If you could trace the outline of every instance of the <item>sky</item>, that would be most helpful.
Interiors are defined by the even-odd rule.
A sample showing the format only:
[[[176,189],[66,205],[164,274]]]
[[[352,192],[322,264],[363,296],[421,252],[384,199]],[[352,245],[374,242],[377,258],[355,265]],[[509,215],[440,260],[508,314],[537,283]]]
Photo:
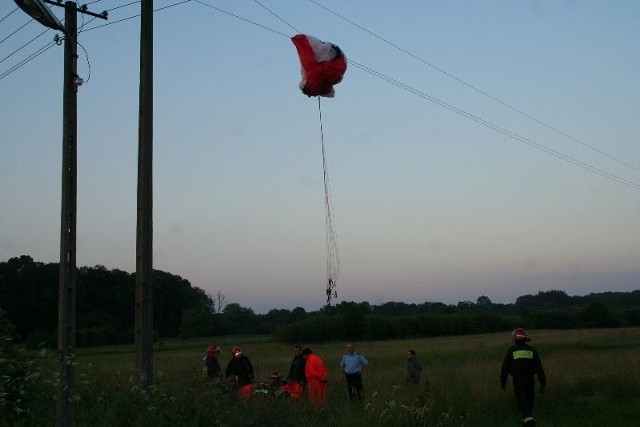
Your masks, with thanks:
[[[474,301],[483,294],[494,302],[513,303],[518,296],[559,289],[571,295],[640,289],[640,82],[640,2],[633,0],[424,1],[260,0],[156,0],[154,18],[153,267],[180,276],[212,295],[219,291],[230,301],[263,314],[273,308],[317,310],[325,305],[326,269],[325,215],[321,138],[325,146],[340,264],[336,302],[406,303]],[[85,81],[78,91],[78,177],[77,264],[135,272],[139,62],[140,4],[126,0],[101,0],[87,5],[92,12],[110,11],[108,22],[79,17],[78,73]],[[0,2],[0,261],[27,254],[40,262],[59,262],[60,239],[63,46],[54,46],[11,72],[15,65],[52,41],[55,33],[32,20],[11,1]],[[338,45],[351,62],[334,98],[321,98],[322,134],[317,100],[299,92],[300,64],[290,37],[301,32]],[[62,20],[65,11],[53,5],[52,10]]]

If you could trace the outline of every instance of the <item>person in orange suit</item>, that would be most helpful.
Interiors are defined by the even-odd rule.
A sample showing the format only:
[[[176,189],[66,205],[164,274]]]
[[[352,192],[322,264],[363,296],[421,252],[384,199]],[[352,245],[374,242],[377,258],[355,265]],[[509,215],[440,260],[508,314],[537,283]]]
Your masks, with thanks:
[[[326,386],[328,378],[328,370],[321,358],[314,354],[311,349],[305,348],[302,353],[302,355],[306,361],[305,368],[305,374],[307,382],[307,392],[309,401],[313,404],[323,404],[326,400]]]

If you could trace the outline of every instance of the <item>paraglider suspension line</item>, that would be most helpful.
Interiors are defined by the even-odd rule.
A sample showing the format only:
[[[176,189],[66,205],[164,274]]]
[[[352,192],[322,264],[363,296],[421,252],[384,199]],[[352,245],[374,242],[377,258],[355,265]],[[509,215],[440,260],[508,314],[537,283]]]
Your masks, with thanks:
[[[318,97],[318,104],[322,155],[323,165],[323,174],[325,197],[325,217],[326,239],[327,271],[327,286],[326,290],[327,304],[331,304],[331,298],[337,298],[336,282],[339,274],[340,264],[336,235],[333,223],[329,180],[328,171],[324,141],[322,117],[321,104],[320,97]]]

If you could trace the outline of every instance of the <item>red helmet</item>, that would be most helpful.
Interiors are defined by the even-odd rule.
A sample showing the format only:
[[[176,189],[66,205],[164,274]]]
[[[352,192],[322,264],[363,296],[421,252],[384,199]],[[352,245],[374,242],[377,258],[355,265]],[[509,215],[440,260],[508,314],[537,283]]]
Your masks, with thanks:
[[[215,344],[211,344],[207,349],[207,357],[212,357],[217,353],[221,351],[221,349],[219,346]]]
[[[242,354],[242,350],[241,347],[237,346],[234,346],[231,351],[232,358],[233,357],[238,357]]]
[[[528,334],[528,333],[525,329],[521,328],[517,328],[512,332],[512,336],[514,340],[524,340],[529,341]]]

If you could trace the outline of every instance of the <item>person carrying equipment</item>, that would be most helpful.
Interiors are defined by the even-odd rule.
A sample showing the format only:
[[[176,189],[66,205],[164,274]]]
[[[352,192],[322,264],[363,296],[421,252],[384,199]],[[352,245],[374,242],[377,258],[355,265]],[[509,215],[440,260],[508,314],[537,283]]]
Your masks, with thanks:
[[[527,331],[521,328],[517,328],[512,333],[514,344],[507,352],[501,369],[500,382],[502,389],[506,390],[508,376],[511,375],[513,379],[513,384],[517,405],[522,418],[522,425],[528,427],[535,426],[536,422],[532,415],[533,410],[534,398],[535,380],[534,376],[537,375],[540,386],[539,391],[540,393],[544,392],[546,385],[546,376],[538,353],[534,348],[527,344],[530,340]]]

